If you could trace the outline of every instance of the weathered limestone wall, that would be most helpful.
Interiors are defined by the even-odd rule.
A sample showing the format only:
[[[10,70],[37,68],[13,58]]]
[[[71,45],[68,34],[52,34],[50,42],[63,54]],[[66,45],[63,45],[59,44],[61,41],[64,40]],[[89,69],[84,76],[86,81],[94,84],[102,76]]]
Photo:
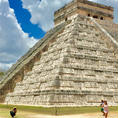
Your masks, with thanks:
[[[48,46],[48,44],[54,41],[54,37],[58,36],[56,35],[63,31],[64,28],[66,24],[70,23],[69,22],[65,22],[67,23],[64,23],[52,29],[48,32],[47,33],[43,39],[38,42],[37,43],[34,47],[33,47],[23,56],[18,60],[16,64],[15,64],[8,70],[7,75],[6,73],[4,77],[0,82],[0,103],[4,103],[5,99],[7,93],[12,92],[13,92],[17,82],[22,81],[24,76],[27,72],[31,71],[33,66],[34,66],[34,63],[40,60],[41,56],[41,54],[47,50]]]
[[[65,29],[54,38],[52,42],[48,43],[48,47],[45,52],[42,53],[39,61],[35,62],[33,66],[32,71],[25,73],[23,78],[21,82],[16,83],[16,86],[12,92],[7,94],[5,99],[5,103],[12,104],[40,105],[43,106],[86,106],[99,105],[101,100],[104,99],[108,101],[109,105],[118,105],[118,84],[117,86],[118,78],[118,56],[115,51],[114,47],[112,45],[108,45],[110,40],[106,38],[103,33],[99,31],[93,23],[84,17],[77,16],[77,17],[73,19],[71,23],[65,26]]]

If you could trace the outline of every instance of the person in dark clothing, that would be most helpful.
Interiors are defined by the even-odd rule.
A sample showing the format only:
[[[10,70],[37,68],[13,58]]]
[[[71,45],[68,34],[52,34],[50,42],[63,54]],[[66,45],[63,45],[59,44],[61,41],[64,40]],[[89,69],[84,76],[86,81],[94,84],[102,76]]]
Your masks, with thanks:
[[[102,114],[103,112],[103,117],[104,115],[104,102],[105,101],[101,100],[101,105],[100,103],[101,109]]]
[[[10,116],[11,114],[12,118],[14,118],[15,114],[16,116],[17,109],[15,108],[12,109],[14,110],[10,111]]]

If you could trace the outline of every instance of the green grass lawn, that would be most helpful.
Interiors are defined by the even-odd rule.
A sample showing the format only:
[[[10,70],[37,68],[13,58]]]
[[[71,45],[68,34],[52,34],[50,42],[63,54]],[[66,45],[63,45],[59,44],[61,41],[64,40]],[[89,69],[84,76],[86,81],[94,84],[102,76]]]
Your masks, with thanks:
[[[17,107],[18,112],[17,113],[17,117],[15,118],[28,118],[28,115],[33,114],[42,114],[57,115],[65,115],[74,114],[78,114],[91,113],[100,112],[100,107],[65,107],[57,108],[59,107],[55,108],[46,108],[42,107],[30,106],[26,106],[10,105],[6,105],[0,104],[0,116],[3,116],[5,118],[10,118],[9,113],[9,112],[13,107]],[[116,111],[118,110],[118,106],[116,107],[109,107],[109,111]]]

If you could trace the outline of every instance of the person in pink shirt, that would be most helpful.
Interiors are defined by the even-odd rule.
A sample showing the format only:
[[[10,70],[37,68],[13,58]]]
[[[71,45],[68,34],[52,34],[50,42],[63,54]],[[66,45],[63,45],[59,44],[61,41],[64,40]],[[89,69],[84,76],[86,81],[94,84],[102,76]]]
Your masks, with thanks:
[[[107,101],[104,101],[104,112],[105,118],[109,117],[108,116],[108,106]]]

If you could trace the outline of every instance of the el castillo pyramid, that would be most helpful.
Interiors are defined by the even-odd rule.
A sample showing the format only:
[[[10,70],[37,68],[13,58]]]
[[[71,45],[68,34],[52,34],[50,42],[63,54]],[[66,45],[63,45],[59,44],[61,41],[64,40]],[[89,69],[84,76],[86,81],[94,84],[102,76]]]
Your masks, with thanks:
[[[14,104],[27,105],[37,105],[49,107],[60,106],[96,106],[100,104],[101,99],[107,100],[109,105],[113,105],[114,106],[118,105],[118,25],[113,23],[113,8],[109,6],[102,5],[85,0],[73,0],[72,2],[66,5],[62,8],[55,12],[54,17],[54,21],[55,25],[54,28],[47,32],[44,38],[41,40],[22,57],[9,69],[7,73],[4,77],[0,82],[0,103]]]

